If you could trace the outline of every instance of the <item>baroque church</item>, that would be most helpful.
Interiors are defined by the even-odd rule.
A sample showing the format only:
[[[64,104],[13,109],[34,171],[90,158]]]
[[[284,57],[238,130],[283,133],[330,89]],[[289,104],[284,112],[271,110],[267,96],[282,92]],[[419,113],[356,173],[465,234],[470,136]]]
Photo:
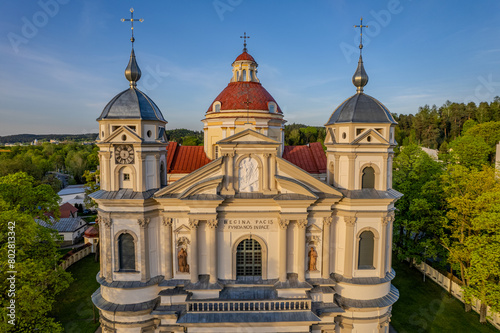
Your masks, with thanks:
[[[134,52],[132,36],[132,51],[125,75],[131,86],[111,99],[97,119],[99,126],[100,190],[90,195],[99,206],[100,271],[97,276],[100,287],[92,296],[93,303],[99,309],[102,332],[388,332],[392,306],[398,300],[399,292],[390,282],[396,276],[391,264],[394,203],[402,195],[392,188],[392,167],[395,121],[385,106],[362,91],[368,82],[361,55],[352,81],[357,92],[341,103],[326,121],[325,151],[320,143],[298,146],[284,146],[285,116],[277,102],[262,85],[257,75],[258,64],[248,51],[245,42],[243,52],[233,61],[230,82],[208,107],[203,118],[204,146],[181,146],[167,140],[165,133],[166,119],[156,104],[136,86],[141,74]]]

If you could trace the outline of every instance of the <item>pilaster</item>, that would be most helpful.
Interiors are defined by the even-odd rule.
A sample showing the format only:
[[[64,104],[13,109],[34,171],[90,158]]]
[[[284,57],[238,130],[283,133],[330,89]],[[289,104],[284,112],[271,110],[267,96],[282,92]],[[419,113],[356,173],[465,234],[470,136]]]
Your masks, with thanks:
[[[353,259],[355,235],[354,234],[354,229],[357,218],[353,216],[344,216],[344,220],[346,224],[346,233],[345,262],[344,277],[348,278],[352,278],[354,261]]]
[[[287,277],[286,262],[287,264],[287,229],[290,221],[287,219],[278,218],[279,229],[278,234],[279,232],[279,255],[278,259],[279,261],[278,266],[279,264],[279,282],[285,282]]]
[[[194,283],[198,282],[199,277],[198,268],[198,244],[197,235],[199,220],[190,218],[189,221],[189,226],[191,230],[191,262],[190,266],[191,282]]]
[[[148,226],[150,222],[150,218],[139,218],[137,221],[140,227],[140,249],[141,259],[140,263],[141,271],[141,282],[146,282],[150,279],[149,266],[149,253],[148,248],[149,250],[148,230]]]
[[[165,253],[164,268],[165,279],[169,279],[173,278],[173,271],[172,248],[172,225],[173,219],[169,217],[163,217],[164,235],[164,249]]]

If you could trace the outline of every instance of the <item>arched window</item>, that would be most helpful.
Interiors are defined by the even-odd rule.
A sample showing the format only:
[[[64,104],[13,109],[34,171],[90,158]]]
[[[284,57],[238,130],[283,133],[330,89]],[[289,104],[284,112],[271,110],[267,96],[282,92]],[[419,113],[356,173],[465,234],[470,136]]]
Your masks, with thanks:
[[[374,234],[370,231],[365,231],[360,234],[359,241],[359,252],[358,265],[358,269],[373,269],[374,267],[373,262],[374,264]]]
[[[260,243],[253,239],[244,239],[239,243],[237,247],[236,260],[236,277],[247,276],[262,276],[262,249]]]
[[[165,166],[163,160],[160,165],[160,176],[161,186],[163,187],[167,185],[167,180]]]
[[[120,235],[118,239],[118,244],[119,266],[119,271],[135,271],[135,246],[133,236],[128,233],[123,233],[125,234]]]
[[[243,70],[241,76],[240,81],[247,81],[247,74],[246,70]]]
[[[363,169],[362,182],[362,189],[373,189],[375,184],[375,172],[373,168],[371,167],[367,167]]]

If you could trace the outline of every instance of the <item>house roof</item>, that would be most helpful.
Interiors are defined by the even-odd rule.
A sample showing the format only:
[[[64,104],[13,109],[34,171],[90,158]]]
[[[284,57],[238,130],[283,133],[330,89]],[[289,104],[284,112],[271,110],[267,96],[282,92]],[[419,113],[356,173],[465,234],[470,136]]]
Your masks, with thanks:
[[[205,154],[203,146],[182,146],[175,142],[170,142],[167,148],[167,173],[173,174],[180,173],[190,173],[203,166],[207,164],[212,161]]]
[[[60,206],[60,217],[62,218],[66,218],[70,217],[72,213],[75,213],[79,210],[71,204],[67,202]]]
[[[70,185],[66,187],[58,192],[58,195],[61,196],[75,194],[80,193],[84,193],[85,191],[84,187],[86,186],[84,185]]]
[[[57,230],[59,232],[73,232],[77,230],[81,227],[80,222],[83,222],[82,226],[86,224],[87,223],[78,217],[75,218],[62,218],[58,221],[51,225],[46,222],[42,220],[37,219],[36,222],[41,226]]]
[[[282,158],[292,163],[311,174],[318,174],[326,172],[327,159],[322,147],[322,143],[317,142],[306,145],[292,146],[285,146],[284,152]]]
[[[87,228],[84,233],[84,236],[88,238],[97,238],[99,236],[99,232],[95,226],[90,226],[92,227]]]

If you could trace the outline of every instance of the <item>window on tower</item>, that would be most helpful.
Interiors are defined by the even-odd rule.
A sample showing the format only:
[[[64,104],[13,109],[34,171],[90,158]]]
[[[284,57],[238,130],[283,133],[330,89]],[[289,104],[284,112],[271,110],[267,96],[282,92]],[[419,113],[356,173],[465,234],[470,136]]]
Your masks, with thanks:
[[[375,184],[375,172],[373,168],[371,167],[367,167],[363,169],[362,180],[362,189],[373,189]]]
[[[360,234],[359,239],[359,250],[358,265],[358,269],[371,269],[375,268],[374,265],[374,234],[370,231],[365,231]]]
[[[123,233],[125,234],[120,235],[118,239],[118,243],[119,269],[121,271],[135,271],[135,246],[133,236],[128,233]]]

